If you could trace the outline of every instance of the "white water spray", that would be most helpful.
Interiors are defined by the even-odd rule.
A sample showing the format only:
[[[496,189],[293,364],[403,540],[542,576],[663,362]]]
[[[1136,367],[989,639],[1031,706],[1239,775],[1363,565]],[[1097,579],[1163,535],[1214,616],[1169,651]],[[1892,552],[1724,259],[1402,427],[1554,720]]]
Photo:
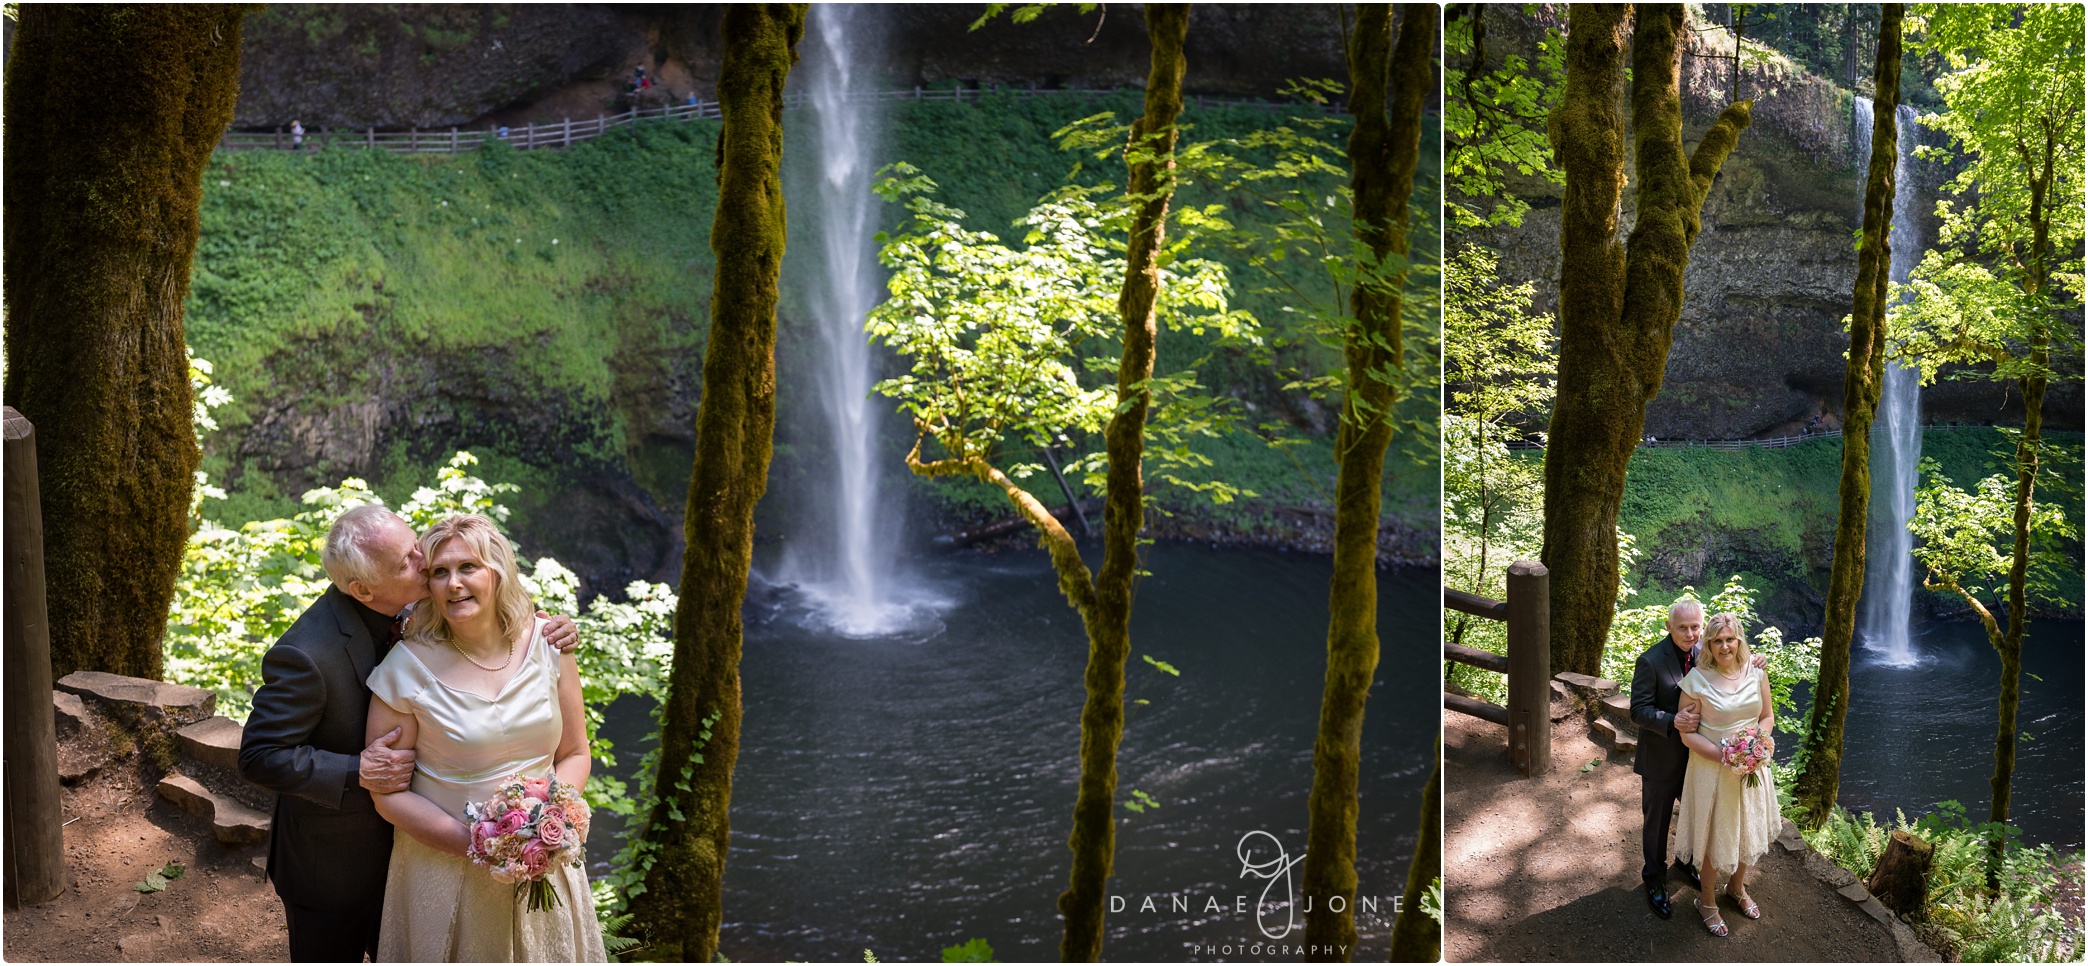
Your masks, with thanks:
[[[1914,514],[1914,493],[1921,448],[1918,372],[1888,362],[1871,435],[1871,496],[1867,544],[1867,567],[1860,619],[1864,644],[1886,664],[1905,666],[1920,662],[1911,637],[1914,561],[1907,524]],[[1897,110],[1898,156],[1893,217],[1890,234],[1892,282],[1903,284],[1925,249],[1917,221],[1920,211],[1914,150],[1918,143],[1914,108],[1902,104]],[[1856,98],[1858,140],[1867,165],[1874,123],[1871,99]]]
[[[858,91],[868,67],[863,55],[881,40],[875,7],[832,3],[812,10],[805,63],[817,164],[814,199],[822,229],[812,241],[818,252],[818,274],[808,300],[819,338],[812,382],[819,413],[827,423],[831,446],[829,474],[822,493],[831,497],[832,532],[819,561],[794,560],[790,568],[803,576],[800,586],[813,608],[810,619],[841,636],[863,638],[909,634],[934,621],[930,602],[898,600],[896,573],[898,510],[880,499],[880,460],[889,457],[876,451],[879,411],[872,398],[875,370],[864,326],[868,311],[881,300],[881,281],[873,258],[875,154],[880,134],[878,101]]]

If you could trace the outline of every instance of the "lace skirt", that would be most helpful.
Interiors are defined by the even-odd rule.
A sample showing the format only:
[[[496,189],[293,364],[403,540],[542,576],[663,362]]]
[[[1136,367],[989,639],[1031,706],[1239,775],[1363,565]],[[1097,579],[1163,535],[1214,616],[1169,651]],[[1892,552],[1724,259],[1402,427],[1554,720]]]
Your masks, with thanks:
[[[584,870],[562,865],[551,878],[561,905],[547,911],[528,911],[514,884],[501,883],[463,857],[439,852],[401,832],[395,836],[384,900],[377,959],[381,962],[605,962],[605,950]]]
[[[1775,763],[1767,763],[1759,771],[1755,787],[1749,788],[1745,777],[1734,774],[1726,767],[1692,752],[1689,759],[1676,822],[1676,856],[1682,861],[1693,863],[1708,885],[1713,868],[1728,875],[1742,863],[1753,864],[1764,855],[1783,824],[1777,803]]]

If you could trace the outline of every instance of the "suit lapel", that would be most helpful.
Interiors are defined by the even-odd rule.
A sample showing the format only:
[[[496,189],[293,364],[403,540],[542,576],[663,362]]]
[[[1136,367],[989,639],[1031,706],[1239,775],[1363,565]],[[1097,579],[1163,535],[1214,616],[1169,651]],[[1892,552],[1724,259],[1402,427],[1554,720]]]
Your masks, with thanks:
[[[326,595],[333,600],[334,615],[339,629],[343,635],[343,646],[355,669],[358,682],[366,682],[373,670],[376,662],[375,645],[371,639],[368,628],[357,611],[355,602],[336,588],[330,588]]]

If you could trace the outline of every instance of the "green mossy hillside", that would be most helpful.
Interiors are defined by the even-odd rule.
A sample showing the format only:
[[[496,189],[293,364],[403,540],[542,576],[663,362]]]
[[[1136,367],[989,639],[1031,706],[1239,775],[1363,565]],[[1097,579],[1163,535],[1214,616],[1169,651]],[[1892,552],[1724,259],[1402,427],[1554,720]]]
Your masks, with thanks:
[[[1772,593],[1763,613],[1785,620],[1802,613],[1816,616],[1828,583],[1838,501],[1840,447],[1835,440],[1824,439],[1779,449],[1640,448],[1632,459],[1618,526],[1637,537],[1638,563],[1627,580],[1645,600],[1664,600],[1684,585],[1715,588],[1732,574],[1744,574],[1750,586]],[[1980,428],[1934,428],[1923,433],[1923,455],[1934,460],[1962,488],[1998,471],[2008,447],[2001,432]],[[2082,440],[2079,434],[2048,434],[2049,462],[2056,479],[2081,479]],[[2080,489],[2041,488],[2039,501],[2066,505],[2078,533],[2082,511]],[[2042,603],[2042,612],[2077,614],[2083,609],[2078,580],[2060,598]],[[1928,606],[1955,611],[1963,603],[1917,591]],[[2077,541],[2068,548],[2078,572],[2083,554]]]
[[[472,448],[489,480],[516,481],[541,498],[516,504],[520,530],[580,513],[567,497],[620,480],[626,496],[676,512],[685,493],[713,267],[708,237],[715,200],[717,122],[641,124],[559,150],[400,155],[337,145],[325,151],[220,153],[207,171],[187,337],[238,401],[217,414],[223,429],[206,442],[205,470],[232,492],[213,512],[227,522],[289,515],[303,489],[360,474],[389,499],[401,500],[456,448]],[[887,157],[913,161],[977,227],[1000,232],[1081,162],[1080,178],[1121,180],[1121,158],[1079,158],[1058,149],[1051,132],[1104,110],[1135,116],[1137,96],[1027,97],[1004,93],[973,102],[899,102],[885,119]],[[811,351],[808,287],[818,279],[820,212],[809,199],[810,115],[785,113],[790,238],[779,316],[779,395],[787,413],[798,388],[788,381]],[[1324,441],[1309,441],[1290,458],[1249,439],[1212,441],[1213,474],[1266,494],[1265,503],[1317,502],[1334,467]],[[1206,386],[1256,405],[1256,421],[1278,421],[1329,438],[1333,404],[1282,390],[1284,380],[1242,352],[1220,351],[1201,372]],[[1412,470],[1434,456],[1416,432],[1395,440],[1385,504],[1405,522],[1434,529],[1434,477]],[[811,484],[824,432],[779,425],[774,492],[791,493],[794,479]],[[1274,111],[1216,107],[1187,113],[1187,141],[1244,134],[1283,122]],[[1005,504],[997,494],[908,482],[913,499],[947,520],[976,516]],[[1280,349],[1284,363],[1322,373],[1339,361],[1317,345]],[[1203,354],[1209,346],[1190,337],[1161,339],[1162,368]],[[1280,310],[1245,272],[1238,273],[1239,300],[1272,319]],[[887,432],[894,477],[910,436],[894,419]],[[1254,198],[1225,199],[1240,217],[1258,217]],[[1188,184],[1182,203],[1216,201],[1208,190]],[[1433,399],[1413,399],[1409,416],[1433,411]],[[1423,171],[1424,193],[1436,190],[1433,166]],[[1433,222],[1417,227],[1416,238],[1434,239]]]

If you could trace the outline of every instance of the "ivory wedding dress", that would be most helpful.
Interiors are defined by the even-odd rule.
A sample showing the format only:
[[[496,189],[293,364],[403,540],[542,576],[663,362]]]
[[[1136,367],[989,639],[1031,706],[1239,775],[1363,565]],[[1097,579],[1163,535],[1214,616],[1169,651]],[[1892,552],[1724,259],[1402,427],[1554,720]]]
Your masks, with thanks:
[[[1676,854],[1681,861],[1692,862],[1708,884],[1713,868],[1728,876],[1742,862],[1753,863],[1764,854],[1781,826],[1772,761],[1764,764],[1756,773],[1759,779],[1751,789],[1744,778],[1726,766],[1692,751],[1689,757],[1676,826]],[[1719,745],[1730,734],[1755,723],[1760,716],[1766,679],[1763,670],[1750,668],[1743,681],[1729,692],[1714,686],[1715,676],[1699,665],[1680,682],[1685,695],[1699,698],[1702,718],[1697,733]]]
[[[561,865],[550,876],[561,905],[547,911],[528,911],[514,884],[500,882],[462,856],[439,852],[402,833],[396,835],[385,892],[378,951],[378,961],[435,962],[604,962],[606,956],[584,869]],[[543,640],[541,619],[515,658],[521,664],[497,694],[487,697],[446,685],[404,644],[394,646],[368,679],[369,689],[394,710],[417,718],[416,768],[409,790],[430,799],[462,823],[465,804],[487,800],[503,778],[550,776],[563,725],[558,698],[559,654]]]

